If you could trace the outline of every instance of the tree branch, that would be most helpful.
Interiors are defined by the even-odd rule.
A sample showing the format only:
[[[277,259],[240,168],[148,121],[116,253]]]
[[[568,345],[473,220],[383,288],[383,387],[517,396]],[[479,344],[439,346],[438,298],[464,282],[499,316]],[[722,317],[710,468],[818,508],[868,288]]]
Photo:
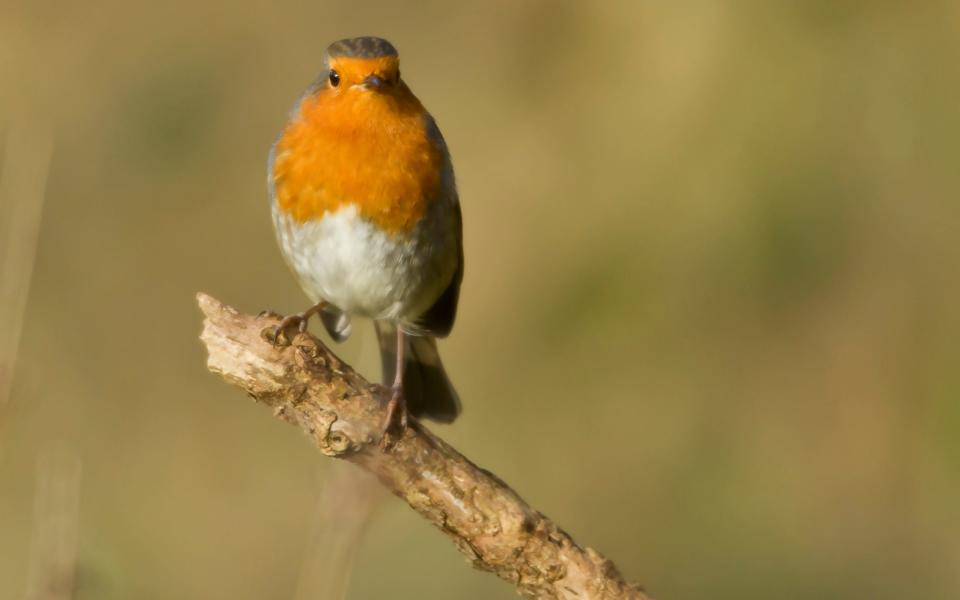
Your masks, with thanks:
[[[297,334],[289,346],[274,346],[263,335],[280,321],[275,315],[244,315],[204,294],[198,294],[198,301],[205,318],[201,339],[209,351],[208,368],[272,409],[278,418],[300,426],[326,455],[347,460],[375,474],[386,487],[446,534],[475,567],[492,572],[513,584],[524,597],[577,600],[618,599],[650,600],[637,586],[626,583],[613,563],[589,547],[581,547],[553,522],[529,506],[499,478],[477,466],[414,420],[401,436],[385,450],[379,443],[386,396],[381,387],[369,383],[309,334]]]

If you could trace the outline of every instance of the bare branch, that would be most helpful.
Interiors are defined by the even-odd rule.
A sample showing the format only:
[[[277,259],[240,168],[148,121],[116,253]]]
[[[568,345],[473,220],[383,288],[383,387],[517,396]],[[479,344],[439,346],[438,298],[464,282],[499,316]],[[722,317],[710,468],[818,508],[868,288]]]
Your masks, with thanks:
[[[274,410],[276,416],[301,427],[324,454],[348,460],[375,474],[385,486],[447,535],[475,567],[494,573],[513,584],[524,597],[575,600],[616,599],[650,600],[637,586],[626,583],[613,563],[589,547],[581,547],[557,525],[524,502],[512,489],[492,474],[480,468],[417,422],[412,424],[397,441],[385,450],[379,444],[385,397],[382,387],[369,383],[309,334],[298,334],[287,347],[276,347],[264,338],[264,332],[280,322],[275,315],[246,316],[202,293],[197,300],[206,317],[201,338],[209,351],[208,368]]]

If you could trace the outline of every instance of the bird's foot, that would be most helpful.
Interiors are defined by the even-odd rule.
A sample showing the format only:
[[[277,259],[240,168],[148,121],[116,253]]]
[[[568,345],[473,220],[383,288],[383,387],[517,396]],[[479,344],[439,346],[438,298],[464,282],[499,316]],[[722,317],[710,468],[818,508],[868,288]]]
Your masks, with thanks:
[[[318,307],[312,307],[303,312],[283,317],[278,325],[277,325],[269,331],[268,339],[275,345],[289,345],[293,339],[286,332],[295,325],[298,333],[305,333],[307,329],[309,318],[318,311]],[[265,311],[261,314],[275,315],[271,311]]]
[[[383,429],[380,446],[385,449],[401,438],[409,423],[409,416],[402,388],[394,385],[390,390],[391,395],[387,405],[386,414],[383,425]]]

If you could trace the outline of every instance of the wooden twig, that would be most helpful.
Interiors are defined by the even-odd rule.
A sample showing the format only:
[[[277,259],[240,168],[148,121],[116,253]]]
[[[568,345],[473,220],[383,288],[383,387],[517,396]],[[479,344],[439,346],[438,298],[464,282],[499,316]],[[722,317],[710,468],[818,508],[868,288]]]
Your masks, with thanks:
[[[524,502],[510,487],[488,471],[482,470],[419,423],[413,422],[394,443],[383,449],[380,441],[386,395],[381,387],[369,383],[309,334],[297,334],[288,346],[275,346],[265,335],[280,321],[276,315],[264,314],[257,316],[243,314],[202,293],[197,298],[205,319],[201,339],[209,350],[208,368],[274,410],[276,416],[301,427],[325,455],[345,459],[373,473],[391,491],[446,534],[475,567],[489,571],[514,584],[523,597],[572,600],[619,599],[650,600],[639,587],[626,583],[613,563],[590,548],[580,546],[557,525]]]

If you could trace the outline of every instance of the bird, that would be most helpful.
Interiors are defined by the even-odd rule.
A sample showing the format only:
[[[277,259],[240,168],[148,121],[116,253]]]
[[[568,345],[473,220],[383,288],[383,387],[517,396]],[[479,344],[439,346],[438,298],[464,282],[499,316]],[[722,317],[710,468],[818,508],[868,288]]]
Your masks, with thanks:
[[[273,224],[282,256],[312,304],[302,312],[282,318],[273,335],[279,340],[290,326],[306,332],[309,317],[316,314],[333,340],[340,343],[352,333],[352,316],[372,318],[379,345],[384,386],[390,386],[383,427],[384,437],[405,430],[409,417],[451,423],[461,411],[460,400],[440,360],[436,339],[449,336],[454,324],[464,270],[462,216],[450,153],[435,120],[401,77],[398,51],[388,40],[369,36],[343,39],[329,45],[324,54],[322,72],[297,101],[268,155],[268,186]]]

